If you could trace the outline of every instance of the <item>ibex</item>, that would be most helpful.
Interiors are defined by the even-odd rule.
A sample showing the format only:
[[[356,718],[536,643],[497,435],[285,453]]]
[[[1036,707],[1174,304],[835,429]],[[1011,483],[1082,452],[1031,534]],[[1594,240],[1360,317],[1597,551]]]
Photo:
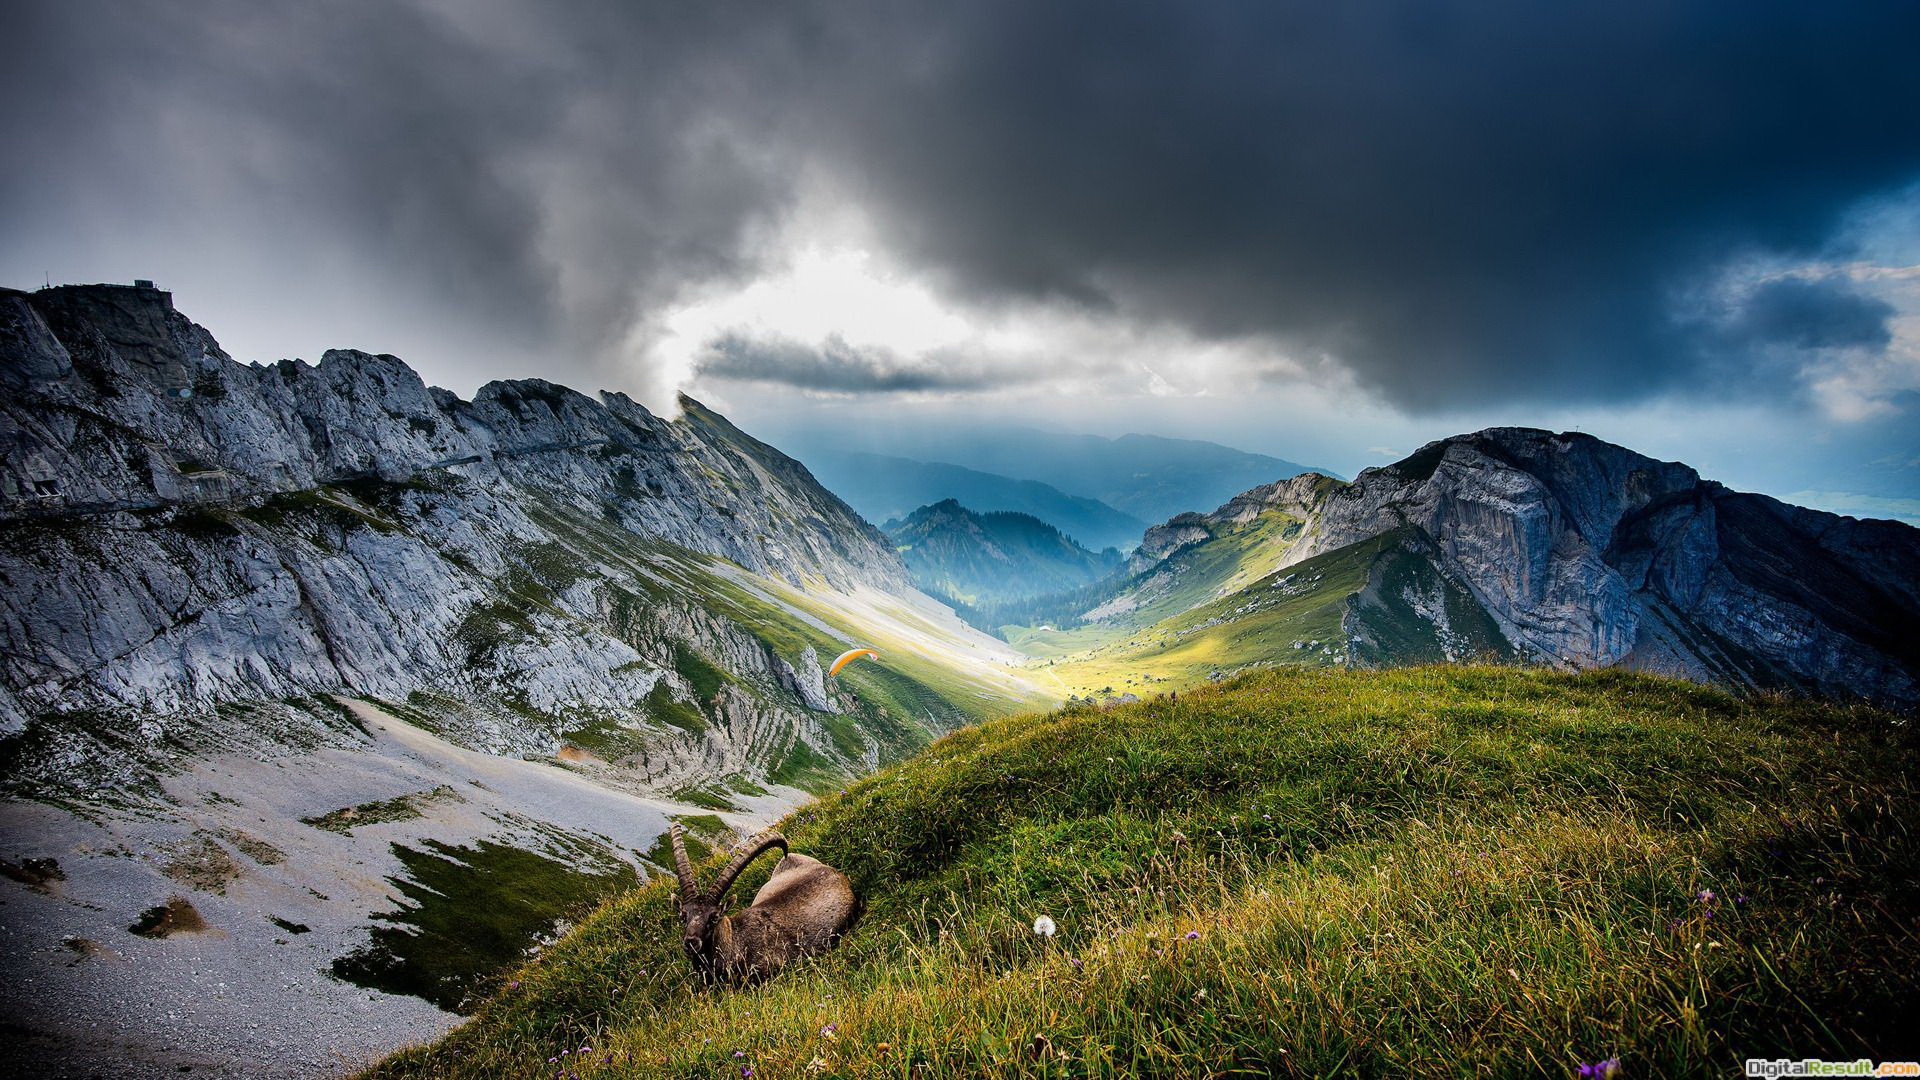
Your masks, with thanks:
[[[679,824],[670,825],[670,837],[680,888],[679,909],[684,922],[684,946],[694,967],[706,980],[743,986],[771,976],[793,961],[829,951],[860,915],[861,904],[846,876],[813,858],[789,852],[785,838],[777,833],[765,833],[743,844],[706,893],[697,889]],[[722,900],[738,876],[754,859],[777,847],[783,856],[770,877],[747,908],[732,915],[721,915]]]

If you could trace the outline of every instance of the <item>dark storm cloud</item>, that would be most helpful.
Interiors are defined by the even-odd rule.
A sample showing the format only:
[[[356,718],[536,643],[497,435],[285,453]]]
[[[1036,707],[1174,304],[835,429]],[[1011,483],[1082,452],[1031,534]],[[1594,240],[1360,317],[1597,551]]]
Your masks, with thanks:
[[[336,2],[321,4],[220,0],[188,3],[83,2],[26,5],[0,71],[10,107],[0,125],[16,163],[0,180],[6,218],[63,218],[77,235],[116,218],[138,221],[147,249],[126,254],[134,273],[164,251],[187,252],[225,240],[278,250],[289,289],[298,289],[319,257],[338,247],[365,272],[370,292],[397,280],[433,299],[421,320],[473,319],[534,341],[609,350],[637,312],[663,304],[681,285],[736,275],[749,265],[742,237],[784,207],[790,176],[751,142],[762,122],[754,72],[782,70],[791,25],[756,34],[752,17],[723,2],[643,11],[637,5]]]
[[[1886,301],[1857,294],[1845,280],[1831,278],[1812,279],[1786,278],[1763,283],[1751,292],[1733,329],[1737,337],[1761,344],[1785,345],[1803,349],[1860,348],[1883,351],[1893,340],[1889,323],[1897,311]]]
[[[702,370],[715,377],[836,393],[916,392],[990,389],[1032,379],[1032,374],[1011,374],[1003,370],[983,368],[960,356],[934,357],[931,362],[908,363],[884,350],[857,347],[834,339],[822,345],[766,341],[730,335],[711,343]]]
[[[1420,410],[1491,398],[1627,399],[1726,374],[1727,351],[1674,320],[1674,296],[1698,290],[1731,260],[1833,257],[1842,213],[1920,177],[1919,4],[1641,1],[1565,4],[1121,3],[1093,0],[858,5],[826,1],[757,4],[43,4],[28,11],[8,48],[6,142],[18,162],[0,182],[5,214],[89,216],[102,205],[142,200],[193,230],[250,230],[283,245],[296,281],[308,221],[372,268],[410,273],[447,313],[603,351],[688,286],[751,275],[803,175],[864,206],[895,253],[957,295],[983,305],[1041,300],[1178,325],[1218,340],[1269,338],[1305,356],[1333,355],[1395,404]],[[1799,341],[1859,340],[1874,311],[1784,294],[1768,301]],[[789,356],[796,378],[889,390],[885,380]]]
[[[1630,397],[1687,379],[1712,354],[1670,318],[1671,297],[1734,256],[1824,254],[1845,207],[1911,180],[1920,168],[1920,66],[1912,62],[1920,5],[1678,4],[1661,1],[1596,4],[1024,5],[974,7],[918,79],[903,86],[857,86],[832,119],[853,137],[844,147],[905,243],[966,286],[988,294],[1096,296],[1221,335],[1260,333],[1343,357],[1362,379],[1406,407],[1436,406],[1489,397]]]

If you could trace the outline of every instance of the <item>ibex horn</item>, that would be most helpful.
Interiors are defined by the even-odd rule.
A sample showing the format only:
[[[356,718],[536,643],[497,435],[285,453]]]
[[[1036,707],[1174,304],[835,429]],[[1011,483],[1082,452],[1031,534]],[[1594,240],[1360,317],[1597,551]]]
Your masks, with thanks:
[[[685,847],[682,827],[677,823],[670,823],[669,832],[676,874],[680,884],[682,902],[692,902],[696,897],[697,891],[690,862]]]
[[[711,901],[718,902],[730,888],[740,873],[755,859],[769,850],[777,847],[784,854],[788,849],[788,843],[782,835],[770,832],[750,841],[739,849],[727,866],[721,872],[708,896]]]

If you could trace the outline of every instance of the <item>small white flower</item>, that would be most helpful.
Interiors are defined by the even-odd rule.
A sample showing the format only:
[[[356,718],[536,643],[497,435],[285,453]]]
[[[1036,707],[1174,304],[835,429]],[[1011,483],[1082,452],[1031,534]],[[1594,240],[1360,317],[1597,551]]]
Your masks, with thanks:
[[[1056,926],[1053,920],[1047,915],[1042,915],[1036,919],[1033,925],[1034,932],[1039,936],[1048,937],[1054,936],[1056,932]]]

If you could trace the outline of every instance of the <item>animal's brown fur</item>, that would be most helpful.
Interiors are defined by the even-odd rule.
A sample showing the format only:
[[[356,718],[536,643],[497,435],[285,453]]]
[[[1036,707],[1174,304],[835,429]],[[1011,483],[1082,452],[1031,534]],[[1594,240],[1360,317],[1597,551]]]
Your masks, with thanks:
[[[698,892],[684,854],[684,841],[678,824],[669,829],[681,888],[680,910],[685,924],[684,945],[697,971],[711,980],[742,986],[770,977],[795,960],[829,951],[857,920],[862,905],[844,874],[809,856],[787,852],[785,837],[769,833],[745,843],[708,893]],[[784,855],[749,906],[733,915],[721,915],[721,903],[736,877],[755,857],[777,846]]]

